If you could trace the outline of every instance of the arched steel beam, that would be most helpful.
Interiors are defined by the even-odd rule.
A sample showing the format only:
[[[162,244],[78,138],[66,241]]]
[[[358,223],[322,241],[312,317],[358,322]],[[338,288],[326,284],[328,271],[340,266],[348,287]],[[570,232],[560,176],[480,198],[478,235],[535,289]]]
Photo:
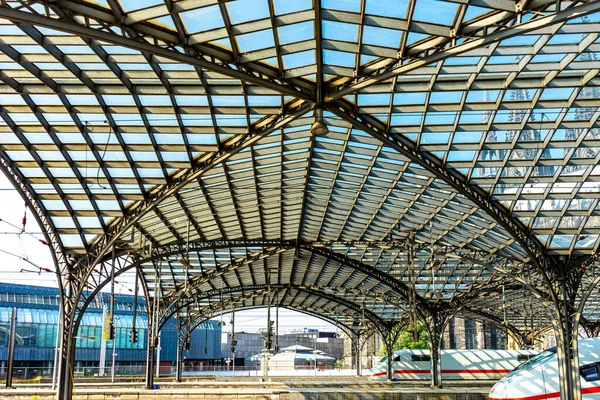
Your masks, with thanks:
[[[59,236],[55,233],[55,227],[48,215],[47,211],[40,201],[36,199],[35,193],[27,183],[26,185],[24,176],[14,167],[4,151],[0,149],[0,169],[13,186],[32,212],[34,218],[42,230],[45,240],[42,244],[47,245],[51,248],[51,256],[55,265],[57,274],[61,273],[61,266],[67,262],[65,255],[65,251]]]
[[[281,308],[296,311],[319,319],[335,326],[342,330],[349,335],[354,332],[352,327],[338,321],[333,318],[323,314],[320,314],[321,310],[317,309],[311,309],[307,307],[299,306],[278,306]],[[212,315],[203,317],[199,319],[193,320],[191,324],[186,324],[186,334],[191,334],[191,332],[199,327],[203,323],[213,318],[222,312],[217,312]],[[224,311],[227,313],[266,308],[266,305],[256,305],[252,306],[247,306],[235,307]]]
[[[323,286],[314,285],[282,284],[270,284],[271,289],[278,290],[291,289],[301,291],[321,294],[325,293],[330,296],[358,295],[363,296],[375,301],[381,301],[399,308],[404,309],[407,305],[399,302],[395,298],[374,292],[363,292],[341,287]],[[179,301],[171,303],[168,308],[164,308],[161,313],[161,319],[167,320],[184,308],[187,307],[200,300],[208,299],[215,296],[225,295],[229,295],[240,292],[243,293],[249,291],[257,290],[261,291],[269,287],[269,285],[243,285],[245,286],[227,287],[220,289],[216,289],[199,293],[195,291],[190,291],[191,297],[181,297]],[[334,292],[334,294],[328,293],[329,292]]]
[[[443,50],[407,63],[395,63],[390,68],[376,69],[371,73],[357,79],[352,83],[346,86],[329,88],[325,101],[330,102],[339,99],[380,82],[384,82],[422,67],[480,48],[520,35],[570,20],[578,18],[600,11],[600,4],[596,2],[588,2],[580,5],[576,5],[563,10],[556,11],[552,14],[537,18],[532,18],[524,22],[515,24],[471,40],[466,40]]]
[[[207,152],[198,158],[194,166],[180,171],[171,176],[167,183],[155,187],[145,200],[135,203],[128,211],[127,215],[118,219],[108,227],[106,233],[96,238],[87,254],[80,258],[77,265],[69,269],[69,279],[64,284],[72,294],[66,299],[63,308],[66,312],[67,325],[71,324],[70,319],[75,318],[76,311],[82,293],[92,271],[93,266],[97,265],[107,254],[112,249],[116,247],[117,241],[124,233],[133,228],[138,221],[164,201],[210,170],[244,149],[303,115],[310,110],[310,105],[302,101],[290,104],[289,115],[273,116],[268,116],[255,123],[252,131],[245,134],[231,137],[224,143],[222,151]]]
[[[162,259],[178,254],[183,254],[188,248],[178,244],[173,244],[154,248],[152,252],[143,257],[136,253],[134,257],[128,255],[128,251],[123,251],[115,257],[115,278],[134,268],[138,268],[145,263]],[[112,260],[107,259],[98,267],[93,270],[98,276],[94,281],[96,286],[88,286],[89,292],[82,292],[82,301],[78,302],[78,311],[74,319],[74,329],[77,330],[83,317],[85,311],[91,302],[103,288],[110,283],[110,277],[112,265]],[[272,245],[275,243],[281,244],[283,247],[269,247],[274,255],[294,246],[286,242],[260,241],[234,241],[222,240],[208,241],[198,240],[188,250],[195,251],[233,246],[237,246],[243,243],[251,247]],[[150,308],[151,304],[147,282],[140,276],[140,282],[144,291],[147,306]],[[225,272],[219,272],[215,275],[211,274],[220,268],[218,267],[210,271],[208,280]],[[255,253],[249,256],[258,259],[264,257],[264,253]],[[243,260],[231,266],[234,268],[238,265],[245,265]],[[268,254],[267,246],[262,250]],[[176,292],[177,288],[173,290]]]
[[[335,252],[329,249],[319,247],[315,247],[307,245],[302,245],[302,248],[309,250],[314,254],[318,255],[352,268],[374,278],[398,292],[402,297],[404,299],[408,301],[411,290],[406,284],[386,273],[377,269],[376,267],[370,266],[359,261]],[[430,304],[420,296],[416,295],[418,306],[426,309],[430,308]]]
[[[20,24],[40,26],[124,47],[222,74],[226,76],[255,84],[285,95],[310,101],[314,101],[313,89],[308,83],[296,79],[294,84],[290,81],[282,79],[277,72],[268,67],[251,64],[255,71],[249,67],[235,69],[233,65],[235,61],[229,53],[212,47],[203,46],[196,44],[182,43],[177,35],[164,30],[154,29],[148,24],[144,24],[144,33],[135,30],[133,25],[123,27],[113,14],[100,7],[94,7],[91,3],[87,4],[78,2],[53,2],[47,3],[40,1],[39,3],[49,7],[63,18],[57,19],[38,14],[15,10],[6,3],[2,3],[0,10],[0,17]],[[116,29],[108,31],[93,28],[76,22],[67,17],[73,14],[90,17]],[[164,47],[152,44],[146,40],[137,40],[114,33],[122,30],[127,31],[134,37],[143,37],[148,35],[166,42]],[[221,64],[210,60],[215,58],[221,58]],[[181,52],[175,51],[176,47],[183,48]],[[85,17],[82,21],[89,23],[89,19]]]
[[[235,298],[231,298],[225,303],[219,302],[201,309],[202,313],[208,310],[218,309],[223,304],[231,304],[258,296],[263,296],[268,292],[269,288],[272,290],[293,290],[306,293],[319,298],[323,298],[337,304],[345,307],[354,311],[360,316],[364,314],[365,318],[369,320],[378,326],[383,326],[387,325],[387,321],[380,317],[375,313],[359,305],[344,298],[309,288],[301,285],[285,284],[273,284],[269,285],[248,285],[239,287],[238,291],[242,293]],[[167,320],[177,313],[180,309],[193,303],[193,300],[176,308],[171,309],[167,312],[162,314],[161,323],[161,328]],[[280,302],[283,307],[287,304]],[[205,297],[199,297],[197,300],[203,299]]]
[[[538,267],[539,273],[545,276],[547,271],[554,266],[555,260],[547,254],[546,249],[528,231],[519,220],[513,217],[507,209],[491,199],[490,195],[477,186],[469,184],[466,177],[456,170],[444,167],[439,158],[428,152],[418,149],[415,143],[402,135],[391,132],[380,122],[369,116],[356,112],[353,105],[345,100],[338,100],[328,106],[329,111],[349,123],[354,127],[365,132],[396,151],[403,156],[422,167],[434,176],[446,183],[459,193],[464,196],[485,212],[504,229],[508,232],[511,237],[518,242],[531,260]],[[550,278],[543,278],[550,284]]]

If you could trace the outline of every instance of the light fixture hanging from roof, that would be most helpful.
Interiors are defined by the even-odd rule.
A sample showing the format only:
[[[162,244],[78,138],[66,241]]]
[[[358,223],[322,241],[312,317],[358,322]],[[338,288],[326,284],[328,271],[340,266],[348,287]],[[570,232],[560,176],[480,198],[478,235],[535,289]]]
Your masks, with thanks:
[[[312,125],[310,130],[313,135],[318,136],[323,136],[328,134],[329,130],[323,119],[323,111],[322,107],[318,106],[315,109],[315,120]]]

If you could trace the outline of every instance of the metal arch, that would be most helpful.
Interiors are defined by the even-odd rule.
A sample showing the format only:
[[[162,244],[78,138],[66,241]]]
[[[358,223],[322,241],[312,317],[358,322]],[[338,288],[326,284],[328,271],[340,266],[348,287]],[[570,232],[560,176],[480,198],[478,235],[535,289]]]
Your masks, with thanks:
[[[250,254],[245,258],[238,260],[234,260],[233,262],[218,266],[210,270],[206,271],[200,276],[191,278],[187,288],[192,291],[196,291],[199,286],[204,283],[210,282],[213,278],[222,276],[227,273],[243,266],[259,260],[265,259],[274,255],[280,254],[290,249],[288,248],[280,247],[264,248],[263,251]],[[171,292],[165,294],[164,298],[170,300],[169,304],[164,304],[159,314],[164,315],[172,314],[181,308],[180,303],[188,304],[185,300],[186,292],[176,288]],[[172,308],[175,311],[171,312]]]
[[[310,311],[309,308],[298,306],[278,306],[281,308],[299,312],[322,320],[339,328],[347,334],[354,332],[351,327],[327,316],[314,311]],[[192,324],[186,324],[186,334],[189,335],[192,331],[196,329],[203,323],[214,317],[221,312],[217,312],[209,316],[203,316],[202,319],[194,320]],[[252,306],[247,306],[235,307],[224,311],[227,312],[235,312],[248,310],[261,309],[267,307],[264,305],[256,305]],[[350,315],[343,315],[350,317]],[[189,325],[190,329],[187,328]]]
[[[269,116],[262,119],[255,124],[255,130],[246,134],[231,137],[226,143],[225,149],[221,152],[210,152],[206,153],[198,159],[195,166],[181,171],[173,175],[169,182],[155,188],[152,192],[144,201],[140,201],[129,209],[128,215],[120,218],[107,229],[107,233],[99,236],[85,256],[79,259],[79,275],[78,279],[81,285],[87,282],[93,266],[99,264],[111,247],[116,245],[117,240],[127,231],[135,226],[140,219],[168,198],[199,177],[217,165],[223,162],[243,149],[255,143],[267,135],[308,112],[311,107],[305,102],[299,101],[293,104],[293,112],[286,117],[280,116]],[[81,287],[75,287],[74,292],[81,291]]]
[[[109,227],[107,234],[101,236],[94,242],[90,253],[97,253],[92,256],[97,263],[105,253],[107,248],[114,244],[117,239],[145,215],[156,207],[170,196],[178,192],[184,187],[192,182],[215,166],[225,161],[245,148],[257,142],[274,131],[279,129],[308,112],[311,108],[309,104],[303,101],[297,101],[289,104],[288,116],[280,115],[274,115],[268,116],[258,121],[249,132],[243,135],[234,136],[224,143],[222,152],[207,152],[197,159],[196,164],[191,168],[182,170],[170,177],[170,181],[153,189],[152,193],[143,201],[139,202],[128,210],[128,215],[120,219]]]
[[[516,24],[507,28],[495,31],[480,38],[464,42],[441,51],[406,64],[397,65],[383,70],[377,69],[372,74],[361,77],[364,79],[341,88],[330,88],[325,100],[327,102],[332,102],[377,83],[386,81],[398,76],[439,61],[479,48],[525,33],[530,32],[549,26],[596,12],[600,10],[599,2],[592,2],[575,6],[562,11],[555,12],[554,14]]]
[[[164,309],[160,316],[162,321],[166,321],[181,310],[199,300],[207,299],[222,294],[231,294],[239,292],[243,293],[247,291],[263,291],[269,287],[275,290],[282,290],[287,289],[296,290],[313,294],[318,294],[319,297],[326,297],[322,294],[326,294],[330,300],[332,295],[322,292],[325,290],[331,290],[341,295],[348,294],[352,295],[357,293],[352,290],[347,290],[342,287],[320,287],[317,285],[301,285],[289,283],[290,284],[249,285],[233,287],[228,287],[221,289],[202,292],[198,296],[194,296],[183,299],[182,297],[178,303],[171,303],[170,307]],[[402,308],[404,305],[398,302],[391,297],[387,296],[382,296],[376,293],[370,293],[375,299],[380,299],[389,304]],[[360,295],[366,296],[370,294],[362,291]]]
[[[52,248],[51,255],[56,268],[57,274],[62,274],[62,266],[67,263],[64,249],[59,236],[55,233],[55,227],[51,220],[47,215],[47,211],[41,203],[32,192],[30,186],[24,182],[24,178],[20,172],[12,166],[12,163],[3,150],[0,149],[0,169],[15,188],[22,198],[27,204],[29,209],[33,211],[33,215],[38,225],[42,228],[42,232],[45,238],[46,244]]]
[[[156,247],[145,257],[141,257],[136,252],[135,259],[131,259],[132,255],[128,250],[122,250],[115,255],[117,260],[125,257],[126,263],[119,264],[120,266],[115,272],[115,277],[117,277],[133,268],[138,268],[143,264],[158,259],[184,253],[188,250],[179,244]],[[196,251],[223,248],[232,247],[268,247],[293,248],[292,242],[263,240],[218,240],[208,241],[200,239],[194,242],[190,242],[190,251]],[[79,303],[78,312],[83,313],[95,297],[106,285],[110,283],[110,273],[104,264],[111,263],[111,257],[107,257],[99,263],[100,267],[93,270],[98,274],[98,279],[91,274],[92,282],[88,281],[86,286],[90,291],[84,294],[83,302]],[[146,282],[142,279],[145,290],[145,296],[149,296]]]
[[[113,33],[96,29],[66,20],[56,19],[37,14],[27,13],[13,9],[4,3],[0,8],[0,17],[22,24],[41,26],[125,47],[201,68],[217,72],[230,77],[250,82],[286,95],[310,101],[314,101],[311,89],[306,93],[307,86],[292,86],[289,82],[279,78],[267,77],[265,68],[260,72],[253,72],[248,67],[244,70],[228,67],[225,60],[220,64],[206,60],[202,55],[194,56],[190,54],[195,52],[194,46],[179,42],[177,36],[173,35],[163,38],[167,43],[171,41],[170,47],[182,47],[186,53],[181,53],[170,49],[151,44],[146,41],[135,40]],[[102,21],[108,24],[114,24],[115,21]],[[55,8],[56,4],[50,3],[51,7]],[[130,25],[125,30],[133,30]],[[208,56],[214,59],[214,54]],[[158,29],[154,33],[159,33]],[[110,19],[109,15],[105,16]]]
[[[371,311],[343,298],[324,293],[311,289],[303,288],[298,285],[270,285],[271,288],[277,290],[288,289],[306,293],[313,296],[324,298],[332,302],[343,306],[356,312],[359,317],[364,313],[366,319],[370,321],[379,328],[387,325],[387,322]],[[237,299],[231,299],[223,304],[231,304],[251,298],[262,296],[268,291],[269,285],[257,285],[249,287],[251,291],[246,293],[241,289],[242,294]],[[201,315],[206,310],[218,309],[219,303],[201,309]],[[168,318],[163,318],[160,326],[162,326]]]
[[[353,106],[346,101],[338,100],[328,106],[330,111],[355,127],[369,134],[383,143],[424,168],[435,176],[448,184],[483,210],[509,233],[520,244],[537,267],[541,274],[545,276],[548,268],[554,265],[554,261],[546,252],[542,245],[528,233],[524,226],[503,207],[494,202],[487,193],[475,186],[469,185],[464,175],[457,171],[444,168],[439,159],[431,153],[418,150],[414,142],[398,134],[389,132],[381,123],[368,116],[351,111]],[[549,279],[545,277],[549,284]]]
[[[302,245],[302,248],[306,249],[313,253],[334,261],[346,266],[350,267],[376,279],[398,292],[403,298],[408,301],[412,289],[410,288],[404,283],[384,272],[380,271],[376,268],[338,253],[331,250],[327,250],[323,248],[306,245]],[[430,309],[430,305],[420,296],[415,293],[419,307],[426,309]]]

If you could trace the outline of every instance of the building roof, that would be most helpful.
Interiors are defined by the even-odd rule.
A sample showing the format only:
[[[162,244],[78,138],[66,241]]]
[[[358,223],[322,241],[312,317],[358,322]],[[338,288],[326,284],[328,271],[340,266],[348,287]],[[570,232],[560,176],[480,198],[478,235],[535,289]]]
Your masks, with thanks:
[[[311,352],[314,350],[311,348],[299,345],[294,345],[292,346],[291,346],[280,349],[281,352]]]
[[[0,167],[29,203],[61,270],[78,275],[93,290],[105,284],[115,248],[119,272],[139,265],[150,296],[162,298],[164,309],[199,321],[224,309],[265,307],[276,293],[280,305],[325,318],[347,329],[362,330],[402,320],[419,305],[433,309],[442,303],[451,312],[508,326],[516,333],[548,327],[547,301],[556,301],[561,274],[569,273],[576,290],[591,296],[582,308],[583,319],[592,324],[599,319],[595,255],[599,245],[598,123],[597,30],[600,2],[539,0],[527,2],[491,1],[374,0],[297,2],[270,0],[141,2],[132,0],[34,2],[4,1],[0,7],[1,94]],[[314,124],[324,123],[330,132],[322,137],[311,133]]]

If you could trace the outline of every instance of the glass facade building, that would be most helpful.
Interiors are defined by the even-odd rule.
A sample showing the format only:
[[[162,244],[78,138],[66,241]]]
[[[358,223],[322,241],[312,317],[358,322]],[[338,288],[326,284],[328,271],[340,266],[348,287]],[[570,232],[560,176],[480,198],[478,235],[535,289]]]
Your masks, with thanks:
[[[39,287],[0,283],[0,375],[4,372],[7,358],[12,307],[17,307],[17,317],[15,357],[16,376],[29,377],[52,374],[59,323],[58,291],[54,288]],[[134,299],[132,295],[115,295],[115,365],[123,373],[131,373],[142,372],[146,359],[147,333],[147,319],[145,302],[139,297],[136,321],[137,342],[131,343],[131,332],[133,325],[133,309]],[[97,296],[84,315],[78,332],[76,346],[76,372],[90,374],[99,372],[103,331],[103,310],[109,306],[110,296],[104,293]],[[184,358],[188,364],[199,365],[211,365],[221,359],[221,328],[214,320],[203,324],[192,333],[190,351],[184,351]],[[176,362],[177,341],[176,319],[167,322],[161,332],[161,371],[168,369]],[[106,341],[105,366],[110,367],[113,347],[112,341]]]

